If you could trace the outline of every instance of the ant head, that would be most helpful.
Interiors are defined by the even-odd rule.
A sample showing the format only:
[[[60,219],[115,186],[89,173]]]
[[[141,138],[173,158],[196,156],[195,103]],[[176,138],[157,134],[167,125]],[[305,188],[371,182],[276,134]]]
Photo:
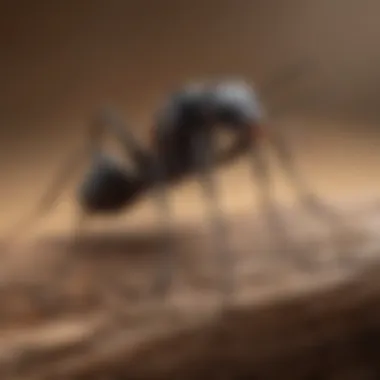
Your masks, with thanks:
[[[114,159],[109,156],[98,154],[94,158],[89,171],[87,172],[84,180],[79,189],[79,200],[82,207],[90,213],[101,213],[114,212],[119,210],[134,202],[137,197],[141,194],[144,188],[144,182],[138,174],[129,171]]]

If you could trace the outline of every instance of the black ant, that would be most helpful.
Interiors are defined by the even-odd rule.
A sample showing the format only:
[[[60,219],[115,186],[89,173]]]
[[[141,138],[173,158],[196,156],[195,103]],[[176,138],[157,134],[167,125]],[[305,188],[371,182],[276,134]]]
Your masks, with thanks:
[[[156,200],[161,212],[163,233],[169,233],[171,220],[165,187],[197,173],[201,179],[201,185],[208,204],[216,239],[220,244],[218,254],[226,275],[223,279],[223,286],[227,290],[232,288],[231,278],[226,274],[231,272],[231,255],[226,247],[224,225],[219,205],[217,188],[213,175],[213,169],[232,162],[243,154],[250,153],[252,167],[257,179],[261,196],[260,201],[266,210],[270,211],[273,200],[271,195],[267,163],[263,155],[262,141],[268,141],[274,148],[286,173],[292,181],[299,197],[304,203],[316,210],[322,209],[318,200],[307,187],[296,170],[291,153],[280,131],[266,124],[264,112],[255,90],[245,82],[240,80],[222,80],[209,83],[191,83],[183,86],[177,91],[170,94],[156,115],[151,133],[152,137],[152,145],[150,149],[144,148],[136,139],[115,111],[108,109],[102,111],[93,119],[89,129],[89,147],[92,153],[92,162],[91,167],[79,189],[78,199],[84,215],[115,213],[133,204],[145,193],[152,188],[156,191]],[[103,153],[101,145],[106,132],[114,134],[123,147],[123,151],[131,157],[135,167],[133,171],[128,170],[109,155]],[[81,159],[74,154],[53,188],[48,193],[38,211],[40,213],[48,210],[67,177],[72,174],[73,168]],[[165,256],[162,262],[164,267],[159,269],[155,289],[160,292],[168,289],[173,271],[173,258]],[[235,138],[229,147],[217,152],[215,135],[222,129],[229,131]],[[171,248],[166,246],[166,255],[172,255]]]

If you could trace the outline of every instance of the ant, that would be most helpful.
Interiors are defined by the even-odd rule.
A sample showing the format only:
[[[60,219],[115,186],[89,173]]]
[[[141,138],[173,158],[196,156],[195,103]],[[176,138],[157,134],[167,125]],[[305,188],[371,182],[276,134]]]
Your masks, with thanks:
[[[262,142],[266,141],[271,144],[280,159],[283,169],[291,180],[299,198],[306,205],[316,212],[325,209],[303,180],[296,169],[292,155],[281,131],[265,122],[266,117],[257,93],[252,86],[242,80],[229,80],[225,79],[212,82],[190,83],[184,85],[167,96],[166,100],[155,116],[152,131],[151,149],[144,148],[135,138],[116,111],[109,109],[103,109],[92,119],[89,130],[88,147],[91,152],[92,164],[78,191],[78,200],[84,215],[115,213],[133,204],[149,190],[154,189],[164,235],[170,236],[171,221],[166,188],[192,175],[199,175],[203,193],[208,205],[215,239],[220,245],[217,250],[220,263],[225,274],[222,281],[223,287],[228,293],[233,287],[233,282],[230,275],[232,255],[227,248],[225,227],[219,205],[217,186],[212,174],[215,167],[227,165],[243,155],[249,153],[251,163],[260,191],[260,203],[265,211],[273,228],[278,224],[272,209],[273,201],[271,193],[267,161],[264,156]],[[128,170],[109,155],[103,153],[101,144],[107,132],[113,134],[133,161],[134,170]],[[168,245],[165,249],[154,290],[163,295],[170,286],[173,269],[173,248]],[[74,168],[81,159],[76,155],[72,155],[70,161],[46,196],[38,209],[38,213],[46,212],[50,208],[57,191],[61,190],[66,177],[72,174]],[[232,143],[226,148],[218,152],[216,148],[216,135],[222,130],[229,131],[234,138]]]

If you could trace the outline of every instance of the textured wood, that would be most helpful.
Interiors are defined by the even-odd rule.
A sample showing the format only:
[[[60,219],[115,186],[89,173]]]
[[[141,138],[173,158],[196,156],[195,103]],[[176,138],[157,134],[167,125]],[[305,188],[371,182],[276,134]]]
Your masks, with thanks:
[[[217,270],[207,226],[179,226],[176,235],[175,243],[178,254],[175,286],[168,300],[156,302],[147,296],[152,277],[158,248],[162,240],[154,227],[110,235],[89,235],[81,237],[74,247],[66,237],[53,237],[4,253],[0,300],[0,377],[5,380],[92,379],[308,379],[377,379],[380,375],[378,339],[380,335],[380,267],[377,262],[379,239],[377,232],[380,216],[375,205],[356,207],[342,211],[342,220],[353,223],[331,230],[326,223],[306,222],[305,215],[284,209],[283,215],[293,236],[278,249],[270,250],[257,222],[248,216],[230,220],[230,238],[236,261],[237,290],[228,307],[222,311]],[[331,236],[341,254],[328,250]]]

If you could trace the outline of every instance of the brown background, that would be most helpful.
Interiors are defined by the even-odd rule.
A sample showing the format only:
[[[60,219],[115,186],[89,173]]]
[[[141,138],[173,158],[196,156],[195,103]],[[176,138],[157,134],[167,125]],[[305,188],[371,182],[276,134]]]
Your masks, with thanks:
[[[378,45],[380,30],[378,19],[380,5],[377,0],[162,0],[140,0],[135,2],[116,0],[17,1],[1,1],[0,13],[1,73],[0,155],[2,175],[0,208],[4,227],[32,206],[68,150],[79,136],[91,112],[104,103],[114,103],[136,126],[136,134],[143,137],[154,109],[167,91],[184,81],[215,75],[240,75],[260,85],[281,68],[308,56],[314,64],[307,79],[307,94],[315,97],[314,102],[305,101],[305,93],[288,91],[293,103],[282,117],[284,125],[288,126],[300,165],[322,194],[338,198],[366,193],[376,194],[380,188],[379,173],[380,163],[378,121],[380,51]],[[242,163],[223,176],[227,208],[244,207],[243,200],[250,196],[250,191],[243,183],[248,172]],[[179,213],[190,208],[185,206],[198,204],[192,186],[177,196]],[[60,225],[67,206],[70,199],[55,213]],[[133,215],[145,215],[141,208]]]

